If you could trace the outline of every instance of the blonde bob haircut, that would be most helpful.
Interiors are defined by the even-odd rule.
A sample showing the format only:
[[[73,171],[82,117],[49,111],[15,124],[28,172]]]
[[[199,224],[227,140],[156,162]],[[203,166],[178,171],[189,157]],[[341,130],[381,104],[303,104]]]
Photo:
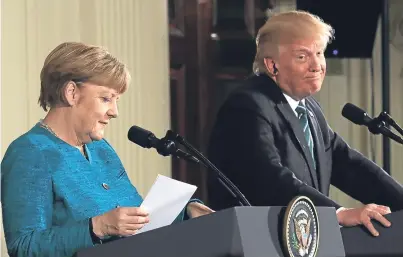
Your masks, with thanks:
[[[256,41],[256,54],[253,65],[253,72],[256,74],[268,72],[264,63],[264,58],[272,58],[278,53],[278,47],[282,44],[286,44],[294,41],[300,39],[314,38],[315,40],[319,40],[323,42],[325,47],[334,39],[334,29],[317,16],[304,11],[288,11],[271,15],[264,25],[259,29]]]
[[[41,83],[40,96],[38,101],[40,105],[45,111],[56,106],[67,104],[64,94],[64,90],[69,82],[75,82],[79,88],[82,83],[89,82],[100,86],[104,86],[115,89],[119,93],[124,93],[127,89],[131,78],[127,67],[115,57],[110,54],[104,47],[89,45],[77,42],[66,42],[59,45],[53,50],[49,54],[45,60],[40,76]]]

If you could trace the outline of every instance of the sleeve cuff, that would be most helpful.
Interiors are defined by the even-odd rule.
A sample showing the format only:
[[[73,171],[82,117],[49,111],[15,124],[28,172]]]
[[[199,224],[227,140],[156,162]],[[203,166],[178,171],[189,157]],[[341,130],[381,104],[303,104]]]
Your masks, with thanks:
[[[203,204],[204,204],[201,200],[197,199],[193,199],[189,200],[189,201],[185,207],[183,211],[183,216],[182,220],[189,220],[190,218],[187,213],[187,208],[189,203],[196,202]]]
[[[187,208],[189,203],[196,202],[200,202],[198,203],[204,204],[201,200],[197,199],[191,199],[186,205],[184,209],[182,210],[178,216],[174,221],[173,223],[180,222],[180,221],[189,220],[190,218],[187,213]]]
[[[89,220],[89,230],[92,241],[94,245],[101,244],[102,244],[102,240],[93,232],[93,228],[92,219],[91,217]]]

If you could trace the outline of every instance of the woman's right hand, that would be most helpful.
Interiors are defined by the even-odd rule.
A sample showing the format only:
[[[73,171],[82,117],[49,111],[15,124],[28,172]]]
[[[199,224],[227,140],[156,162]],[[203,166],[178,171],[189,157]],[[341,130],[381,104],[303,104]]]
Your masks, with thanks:
[[[133,235],[149,221],[148,213],[142,208],[138,207],[119,207],[99,216],[94,217],[92,218],[93,232],[100,238],[107,236],[128,236]]]

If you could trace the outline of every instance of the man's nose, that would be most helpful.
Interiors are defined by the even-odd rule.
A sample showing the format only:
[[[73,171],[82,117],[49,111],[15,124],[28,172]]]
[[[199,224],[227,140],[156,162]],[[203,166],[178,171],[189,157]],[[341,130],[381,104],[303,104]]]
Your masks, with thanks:
[[[312,59],[310,70],[312,72],[319,72],[321,69],[321,62],[320,58],[316,57]]]

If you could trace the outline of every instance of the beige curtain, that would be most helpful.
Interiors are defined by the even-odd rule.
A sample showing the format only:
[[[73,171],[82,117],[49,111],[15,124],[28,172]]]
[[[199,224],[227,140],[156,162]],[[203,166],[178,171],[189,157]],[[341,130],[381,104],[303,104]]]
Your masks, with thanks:
[[[381,64],[382,60],[381,49],[381,24],[379,19],[373,53],[373,81],[371,78],[371,60],[348,59],[338,60],[328,60],[328,75],[321,91],[317,96],[333,129],[343,136],[348,143],[381,166],[383,165],[382,152],[382,136],[377,136],[371,135],[367,129],[353,124],[348,121],[341,116],[341,112],[342,108],[346,102],[350,102],[368,111],[370,115],[377,116],[382,110],[382,81]],[[390,113],[397,123],[403,126],[403,80],[403,32],[398,30],[396,23],[403,22],[403,2],[398,0],[394,0],[390,2],[390,37],[391,41],[389,46],[390,50],[390,102],[391,104]],[[403,147],[392,141],[391,144],[391,172],[393,177],[397,179],[400,183],[403,183]],[[356,206],[360,204],[336,189],[332,188],[332,198],[347,206]],[[374,100],[374,113],[371,112],[372,108],[372,97]]]
[[[171,176],[170,159],[161,157],[154,151],[142,149],[127,140],[128,129],[135,124],[153,131],[160,138],[170,126],[169,77],[167,9],[166,1],[156,0],[121,0],[117,1],[101,0],[2,0],[2,36],[1,82],[2,86],[1,103],[1,158],[11,141],[32,127],[45,114],[37,104],[39,93],[39,75],[45,56],[58,44],[65,41],[78,41],[105,46],[114,54],[129,66],[133,79],[130,89],[121,99],[119,107],[119,118],[113,121],[107,130],[106,137],[120,156],[132,181],[144,196],[158,174]],[[2,229],[2,256],[7,256]]]

